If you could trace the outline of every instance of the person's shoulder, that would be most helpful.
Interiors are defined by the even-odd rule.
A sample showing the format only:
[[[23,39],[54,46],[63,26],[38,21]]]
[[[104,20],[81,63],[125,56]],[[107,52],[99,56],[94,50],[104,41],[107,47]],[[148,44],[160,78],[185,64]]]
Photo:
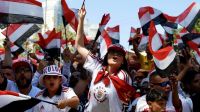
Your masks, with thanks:
[[[71,87],[62,86],[62,92],[67,92],[70,88]]]
[[[149,107],[146,101],[146,95],[144,95],[139,98],[138,99],[136,106],[136,111],[143,111],[148,109]]]
[[[44,90],[40,91],[35,97],[41,97],[43,95],[44,91]]]

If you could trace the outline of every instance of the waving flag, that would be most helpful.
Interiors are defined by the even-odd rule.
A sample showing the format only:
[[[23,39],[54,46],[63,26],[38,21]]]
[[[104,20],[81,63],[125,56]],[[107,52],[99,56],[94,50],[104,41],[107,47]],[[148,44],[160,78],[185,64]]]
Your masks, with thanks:
[[[144,7],[140,8],[138,13],[139,17],[143,32],[144,35],[141,40],[140,44],[138,48],[141,51],[145,50],[146,46],[148,42],[148,38],[149,34],[148,30],[150,25],[150,23],[152,20],[155,24],[156,25],[160,24],[164,29],[166,33],[167,33],[169,37],[168,39],[172,38],[173,30],[177,29],[178,26],[176,22],[175,24],[176,18],[177,17],[173,17],[163,13],[161,11],[154,8],[147,6],[149,7]]]
[[[75,30],[73,31],[77,32],[78,25],[78,21],[77,17],[78,13],[78,10],[75,9],[74,11],[69,8],[65,0],[61,0],[62,10],[63,8],[63,13],[64,17],[63,18],[65,21],[64,25],[68,24],[66,23],[70,24],[70,26]],[[84,42],[87,43],[88,43],[88,41],[84,33]]]
[[[113,45],[115,43],[119,43],[120,41],[120,29],[118,24],[117,26],[113,27],[107,27],[107,31],[112,40]]]
[[[172,46],[168,46],[163,48],[161,47],[163,46],[161,38],[157,32],[157,31],[153,22],[152,21],[150,25],[149,38],[149,49],[152,55],[153,55],[153,59],[157,67],[162,70],[166,69],[171,63],[175,58],[176,54],[176,53],[173,48]]]
[[[41,48],[48,53],[48,55],[52,57],[52,58],[56,58],[56,59],[60,56],[61,40],[61,32],[56,33],[55,27],[52,31],[47,31],[43,36],[40,32],[39,34],[38,32],[39,40],[40,41],[36,42],[39,46],[40,45]]]
[[[140,22],[142,27],[143,33],[145,36],[148,36],[148,30],[150,23],[150,21],[154,21],[156,25],[157,24],[161,24],[166,22],[166,18],[164,16],[162,12],[154,8],[150,7],[142,7],[141,9],[140,7],[138,14]]]
[[[40,29],[37,25],[33,24],[11,24],[8,28],[3,31],[2,33],[5,37],[7,35],[10,41],[18,46],[22,46],[22,45],[29,37]]]
[[[132,41],[137,33],[137,30],[133,27],[131,27],[130,35],[129,42],[133,42]]]
[[[59,48],[60,48],[61,44],[61,32],[56,33],[55,28],[51,31],[47,31],[43,36],[40,32],[39,34],[38,32],[39,40],[37,43],[44,49]]]
[[[177,17],[177,21],[176,22],[180,24],[182,26],[186,28],[189,32],[193,32],[195,24],[197,24],[198,21],[200,21],[199,18],[200,20],[200,8],[199,4],[198,4],[194,2],[184,11],[184,12]]]
[[[13,58],[17,58],[20,54],[24,52],[24,49],[21,47],[19,47],[13,44],[11,44],[11,53],[13,54]]]
[[[7,24],[18,23],[32,23],[43,24],[43,13],[42,4],[39,2],[35,0],[0,0],[0,22],[3,23]]]
[[[99,22],[99,27],[96,34],[93,45],[93,47],[95,43],[101,34],[104,30],[107,23],[109,22],[110,18],[110,14],[104,14],[102,17],[100,24]]]
[[[103,58],[107,52],[108,47],[112,44],[112,40],[109,35],[106,31],[107,30],[103,30],[103,33],[102,31],[100,38],[99,36],[100,40],[100,57]]]
[[[17,110],[19,112],[23,112],[31,108],[37,104],[41,102],[41,100],[36,99],[29,96],[24,95],[22,94],[9,91],[0,91],[0,101],[1,99],[0,106],[0,111],[3,112],[13,112]]]

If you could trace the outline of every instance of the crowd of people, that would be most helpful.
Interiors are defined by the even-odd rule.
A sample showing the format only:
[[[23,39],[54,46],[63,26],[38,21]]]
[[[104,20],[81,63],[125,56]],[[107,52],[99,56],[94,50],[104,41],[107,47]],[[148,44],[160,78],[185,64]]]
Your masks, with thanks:
[[[47,101],[58,103],[54,105],[43,102],[26,111],[29,112],[200,112],[200,77],[199,66],[195,59],[185,50],[181,51],[178,56],[181,63],[177,63],[177,67],[163,75],[155,66],[151,55],[147,49],[146,55],[142,55],[137,49],[137,43],[133,43],[133,47],[132,52],[126,50],[119,44],[114,44],[109,47],[106,54],[102,60],[99,56],[98,47],[89,48],[84,43],[84,20],[86,13],[85,9],[81,9],[79,12],[79,23],[77,32],[75,49],[77,49],[76,53],[71,53],[68,47],[62,53],[63,64],[57,65],[52,57],[45,57],[45,60],[38,60],[38,65],[34,65],[28,58],[24,59],[20,58],[16,60],[12,60],[9,40],[6,40],[4,45],[5,51],[5,58],[1,61],[0,76],[0,90],[8,90],[20,93],[41,99]]]

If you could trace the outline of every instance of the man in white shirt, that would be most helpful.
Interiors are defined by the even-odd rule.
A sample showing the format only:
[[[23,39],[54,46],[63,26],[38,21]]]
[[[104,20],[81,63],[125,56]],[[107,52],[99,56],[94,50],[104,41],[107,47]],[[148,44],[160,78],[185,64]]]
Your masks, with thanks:
[[[166,107],[166,111],[169,112],[191,112],[190,105],[188,105],[187,101],[184,99],[182,95],[178,94],[177,83],[177,81],[173,80],[170,81],[168,77],[166,77],[162,78],[155,70],[150,76],[150,87],[156,89],[163,91],[164,91],[165,94],[167,98],[168,96]],[[140,98],[139,98],[137,103],[135,112],[148,111],[149,111],[149,105],[147,103],[146,99],[146,95],[145,95]]]

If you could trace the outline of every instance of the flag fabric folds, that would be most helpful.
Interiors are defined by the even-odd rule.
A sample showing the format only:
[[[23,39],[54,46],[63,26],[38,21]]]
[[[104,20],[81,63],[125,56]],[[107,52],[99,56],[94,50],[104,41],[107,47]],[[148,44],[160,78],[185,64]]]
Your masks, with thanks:
[[[176,54],[176,53],[173,48],[172,46],[167,46],[163,48],[162,49],[163,45],[160,35],[157,32],[156,27],[155,29],[155,24],[152,22],[151,21],[149,32],[149,49],[152,55],[153,55],[153,59],[155,63],[155,64],[159,69],[163,70],[167,68],[175,58]]]
[[[8,37],[11,42],[18,46],[22,46],[22,45],[29,37],[40,29],[36,24],[12,24],[8,26],[2,33],[3,35]]]
[[[100,42],[100,57],[103,58],[107,52],[108,47],[112,44],[112,40],[108,33],[107,34],[106,30],[102,30],[104,31],[102,32],[100,38],[99,36]]]
[[[47,55],[55,59],[59,59],[57,58],[60,57],[61,40],[61,32],[56,33],[55,27],[52,31],[48,31],[43,35],[40,33],[38,33],[39,39],[40,40],[36,42],[43,50],[44,51],[48,54]]]
[[[61,0],[61,2],[63,13],[63,17],[64,25],[67,25],[67,23],[70,24],[70,25],[77,34],[78,22],[78,16],[77,18],[78,14],[78,10],[77,9],[73,9],[73,10],[69,8],[65,0]],[[84,33],[84,43],[88,43],[88,41]]]
[[[185,10],[185,11],[178,16],[176,22],[180,24],[180,25],[184,27],[190,32],[195,32],[195,29],[194,28],[198,21],[200,21],[199,18],[200,20],[200,5],[194,2]]]
[[[0,8],[1,6],[0,13],[0,22],[6,24],[15,24],[28,23],[32,23],[43,24],[43,12],[42,3],[38,1],[34,0],[0,0]],[[29,10],[30,9],[32,10]]]
[[[19,112],[23,112],[31,108],[37,104],[41,102],[41,100],[33,98],[29,96],[18,93],[13,92],[9,91],[0,91],[0,112],[15,112],[15,111]]]
[[[104,31],[105,27],[109,21],[110,19],[110,14],[104,14],[102,17],[100,24],[99,22],[99,27],[96,34],[93,45],[94,45],[94,44],[98,39],[102,32]]]
[[[120,26],[118,25],[114,27],[107,27],[107,31],[112,40],[113,45],[115,43],[119,43],[120,41]]]

